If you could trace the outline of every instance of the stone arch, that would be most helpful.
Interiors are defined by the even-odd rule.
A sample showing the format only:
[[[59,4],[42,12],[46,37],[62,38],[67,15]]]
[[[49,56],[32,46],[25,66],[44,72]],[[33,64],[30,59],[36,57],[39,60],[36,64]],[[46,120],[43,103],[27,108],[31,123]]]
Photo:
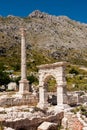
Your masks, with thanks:
[[[53,79],[55,82],[55,83],[57,87],[57,82],[54,76],[52,75],[46,75],[46,77],[44,77],[44,89],[45,87],[48,92],[48,89],[46,88],[50,87],[48,85],[49,81]],[[55,87],[55,86],[54,85],[54,87]]]
[[[53,75],[49,75],[49,74],[45,76],[44,79],[44,84],[43,84],[45,92],[45,99],[44,99],[46,104],[46,102],[52,105],[56,105],[57,103],[57,92],[56,94],[57,90],[57,82],[54,76]]]
[[[50,75],[54,77],[57,83],[57,107],[64,108],[64,103],[65,105],[67,101],[66,86],[65,71],[66,62],[56,62],[58,63],[48,64],[38,66],[39,70],[39,101],[38,106],[42,108],[47,107],[47,103],[45,99],[46,95],[45,90],[44,82],[46,78],[46,77],[50,76]]]

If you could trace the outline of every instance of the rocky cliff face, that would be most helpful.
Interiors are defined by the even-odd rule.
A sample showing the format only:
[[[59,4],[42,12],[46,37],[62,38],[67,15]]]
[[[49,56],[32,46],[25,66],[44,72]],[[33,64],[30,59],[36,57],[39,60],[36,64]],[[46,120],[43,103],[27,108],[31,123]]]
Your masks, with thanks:
[[[48,60],[53,61],[50,58],[56,59],[57,61],[60,60],[64,60],[75,63],[79,64],[86,64],[87,60],[86,55],[87,57],[87,51],[86,53],[87,47],[87,24],[83,24],[79,22],[72,20],[65,16],[54,16],[43,13],[37,10],[37,11],[32,12],[28,17],[24,18],[17,17],[13,16],[9,16],[5,18],[4,17],[0,17],[0,58],[2,61],[2,57],[7,57],[13,60],[12,57],[19,57],[20,55],[20,33],[19,29],[22,25],[23,26],[27,29],[26,34],[26,44],[28,56],[29,57],[31,58],[27,60],[33,60],[31,61],[35,62],[36,57],[34,57],[37,53],[37,57],[39,54],[44,55],[40,58],[45,57],[46,62],[50,61]],[[37,62],[43,63],[39,61],[38,61],[34,64],[38,64]]]
[[[58,16],[60,17],[53,16],[39,12],[40,11],[36,11],[31,14],[30,14],[29,18],[34,22],[30,24],[31,29],[33,29],[33,33],[35,33],[32,35],[39,34],[39,36],[37,37],[38,41],[37,45],[38,44],[41,44],[41,46],[45,45],[44,47],[48,46],[49,47],[53,46],[52,47],[52,48],[55,47],[55,49],[59,47],[72,48],[79,49],[87,47],[87,42],[86,44],[87,39],[86,34],[87,36],[87,26],[86,24],[82,24],[78,22],[76,22],[72,20],[65,16]],[[43,39],[42,41],[42,45],[40,42],[38,38],[41,37]],[[32,25],[33,24],[33,27]]]

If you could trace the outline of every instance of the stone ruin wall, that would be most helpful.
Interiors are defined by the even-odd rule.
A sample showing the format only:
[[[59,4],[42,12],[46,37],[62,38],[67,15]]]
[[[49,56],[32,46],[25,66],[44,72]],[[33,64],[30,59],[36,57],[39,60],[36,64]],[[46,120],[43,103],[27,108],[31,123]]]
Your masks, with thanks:
[[[67,93],[68,97],[68,103],[69,105],[82,104],[86,102],[87,102],[87,95],[84,95],[80,96],[79,94],[73,93],[74,94],[70,94],[68,95]]]
[[[20,130],[20,128],[22,128],[26,130],[37,130],[38,126],[45,121],[55,123],[57,123],[58,126],[60,126],[63,118],[64,117],[64,113],[63,112],[59,112],[61,113],[58,113],[54,115],[47,116],[42,118],[43,117],[38,118],[28,119],[29,118],[25,119],[23,119],[12,121],[7,122],[9,121],[3,121],[2,123],[5,127],[9,127],[15,129],[16,130]]]
[[[1,100],[0,101],[0,107],[6,107],[13,106],[26,105],[36,105],[38,102],[38,97],[33,95],[29,95],[28,97],[19,98],[11,97],[5,98]]]

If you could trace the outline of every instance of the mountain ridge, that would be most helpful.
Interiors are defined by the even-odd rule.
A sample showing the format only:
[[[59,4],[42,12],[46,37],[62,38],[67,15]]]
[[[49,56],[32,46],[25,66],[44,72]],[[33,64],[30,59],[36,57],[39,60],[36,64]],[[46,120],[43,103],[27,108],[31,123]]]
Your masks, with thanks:
[[[36,10],[26,17],[23,18],[9,15],[8,17],[0,17],[0,62],[4,61],[2,62],[9,65],[10,65],[9,62],[12,61],[12,64],[15,59],[15,64],[18,64],[18,61],[20,61],[20,48],[21,40],[19,28],[22,26],[26,28],[26,38],[27,58],[28,65],[30,66],[30,62],[32,64],[38,65],[38,64],[54,62],[55,61],[59,61],[64,60],[62,61],[67,61],[74,64],[86,65],[87,66],[87,40],[87,24],[83,24],[79,22],[72,20],[66,16],[53,16],[45,13],[39,12],[41,11]],[[5,61],[3,60],[6,59]],[[37,54],[37,58],[36,56]],[[42,57],[42,61],[41,59]]]

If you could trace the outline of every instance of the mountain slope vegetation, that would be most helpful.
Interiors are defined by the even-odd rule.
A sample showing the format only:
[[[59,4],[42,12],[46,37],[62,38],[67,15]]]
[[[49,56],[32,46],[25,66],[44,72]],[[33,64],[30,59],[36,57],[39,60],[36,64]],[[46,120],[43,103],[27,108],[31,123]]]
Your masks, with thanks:
[[[85,24],[72,20],[66,16],[54,16],[35,10],[37,11],[32,12],[29,16],[23,18],[10,15],[6,17],[4,17],[0,16],[0,63],[2,63],[6,70],[13,70],[15,73],[20,74],[20,68],[21,60],[20,62],[21,52],[21,43],[20,28],[22,27],[26,28],[26,36],[25,34],[26,42],[27,63],[27,66],[28,74],[31,72],[37,72],[37,67],[35,66],[42,64],[51,63],[61,61],[66,61],[70,64],[67,68],[67,73],[74,75],[73,78],[67,76],[68,88],[68,90],[72,90],[74,89],[70,87],[74,84],[76,90],[80,89],[79,88],[83,90],[83,89],[87,90],[86,79],[87,71],[78,69],[82,66],[85,68],[87,67],[87,24]],[[73,73],[78,72],[78,75]]]
[[[12,69],[19,70],[20,66],[20,57],[21,53],[20,48],[21,44],[20,29],[22,26],[26,28],[26,41],[27,55],[27,59],[28,69],[36,71],[35,66],[40,64],[51,63],[58,61],[66,61],[71,63],[74,64],[80,65],[87,66],[87,24],[83,24],[79,22],[77,22],[65,16],[54,16],[44,13],[41,12],[37,10],[33,12],[27,17],[23,18],[9,15],[10,16],[4,17],[0,17],[0,62],[1,62],[7,66],[8,66],[8,69]]]

